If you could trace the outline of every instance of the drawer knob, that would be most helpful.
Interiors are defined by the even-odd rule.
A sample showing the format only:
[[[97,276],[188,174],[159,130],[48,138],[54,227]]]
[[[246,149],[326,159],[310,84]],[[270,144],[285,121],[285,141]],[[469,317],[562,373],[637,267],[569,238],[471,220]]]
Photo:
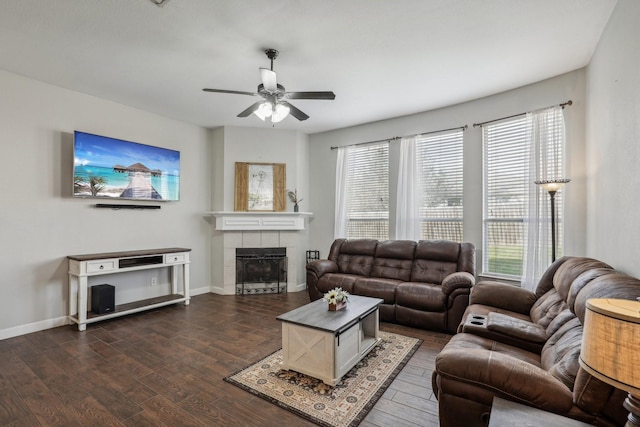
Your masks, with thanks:
[[[179,259],[176,257],[174,257],[174,261],[177,261]]]
[[[105,268],[104,267],[103,265],[99,265],[101,266],[99,267],[101,270]]]

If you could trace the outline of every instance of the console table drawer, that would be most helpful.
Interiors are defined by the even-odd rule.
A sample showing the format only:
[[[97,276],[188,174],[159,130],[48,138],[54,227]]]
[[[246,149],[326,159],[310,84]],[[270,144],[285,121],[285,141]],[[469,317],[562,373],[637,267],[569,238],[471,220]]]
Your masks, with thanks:
[[[187,259],[187,254],[183,253],[178,253],[180,254],[166,254],[165,257],[165,264],[168,264],[183,263],[188,260]]]
[[[116,260],[104,260],[100,261],[92,262],[87,262],[87,273],[94,273],[99,272],[114,271],[117,269],[117,265]]]

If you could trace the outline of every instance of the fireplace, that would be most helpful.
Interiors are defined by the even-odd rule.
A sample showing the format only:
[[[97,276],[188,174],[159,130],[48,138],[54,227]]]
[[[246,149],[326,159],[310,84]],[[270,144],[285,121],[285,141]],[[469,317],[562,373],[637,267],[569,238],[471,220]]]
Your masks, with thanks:
[[[282,293],[287,291],[287,264],[286,247],[280,248],[236,248],[236,294],[240,295],[255,294]]]

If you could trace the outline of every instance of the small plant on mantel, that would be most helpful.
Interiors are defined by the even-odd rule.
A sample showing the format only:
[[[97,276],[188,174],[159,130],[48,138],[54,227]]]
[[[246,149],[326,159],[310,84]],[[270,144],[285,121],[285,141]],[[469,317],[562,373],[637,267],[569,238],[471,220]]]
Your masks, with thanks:
[[[299,208],[298,204],[304,199],[302,198],[298,198],[297,192],[297,188],[292,191],[293,190],[287,190],[287,193],[288,197],[293,204],[294,202],[294,212],[298,212]]]
[[[323,299],[324,301],[328,302],[330,311],[335,311],[345,307],[349,297],[349,293],[343,290],[339,287],[337,287],[324,294]]]

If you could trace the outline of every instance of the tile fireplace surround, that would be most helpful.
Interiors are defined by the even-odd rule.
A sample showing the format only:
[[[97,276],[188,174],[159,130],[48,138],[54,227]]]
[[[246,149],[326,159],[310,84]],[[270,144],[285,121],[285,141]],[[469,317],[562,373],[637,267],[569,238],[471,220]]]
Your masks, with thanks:
[[[305,230],[306,220],[313,213],[305,212],[241,212],[217,211],[207,213],[215,218],[214,233],[218,242],[222,239],[223,263],[222,288],[216,286],[211,290],[215,293],[235,294],[236,284],[236,248],[263,248],[284,247],[288,258],[287,277],[287,292],[299,291],[300,283],[304,283],[304,278],[299,277],[298,271],[305,261],[304,254],[306,248],[300,246],[300,233]]]

